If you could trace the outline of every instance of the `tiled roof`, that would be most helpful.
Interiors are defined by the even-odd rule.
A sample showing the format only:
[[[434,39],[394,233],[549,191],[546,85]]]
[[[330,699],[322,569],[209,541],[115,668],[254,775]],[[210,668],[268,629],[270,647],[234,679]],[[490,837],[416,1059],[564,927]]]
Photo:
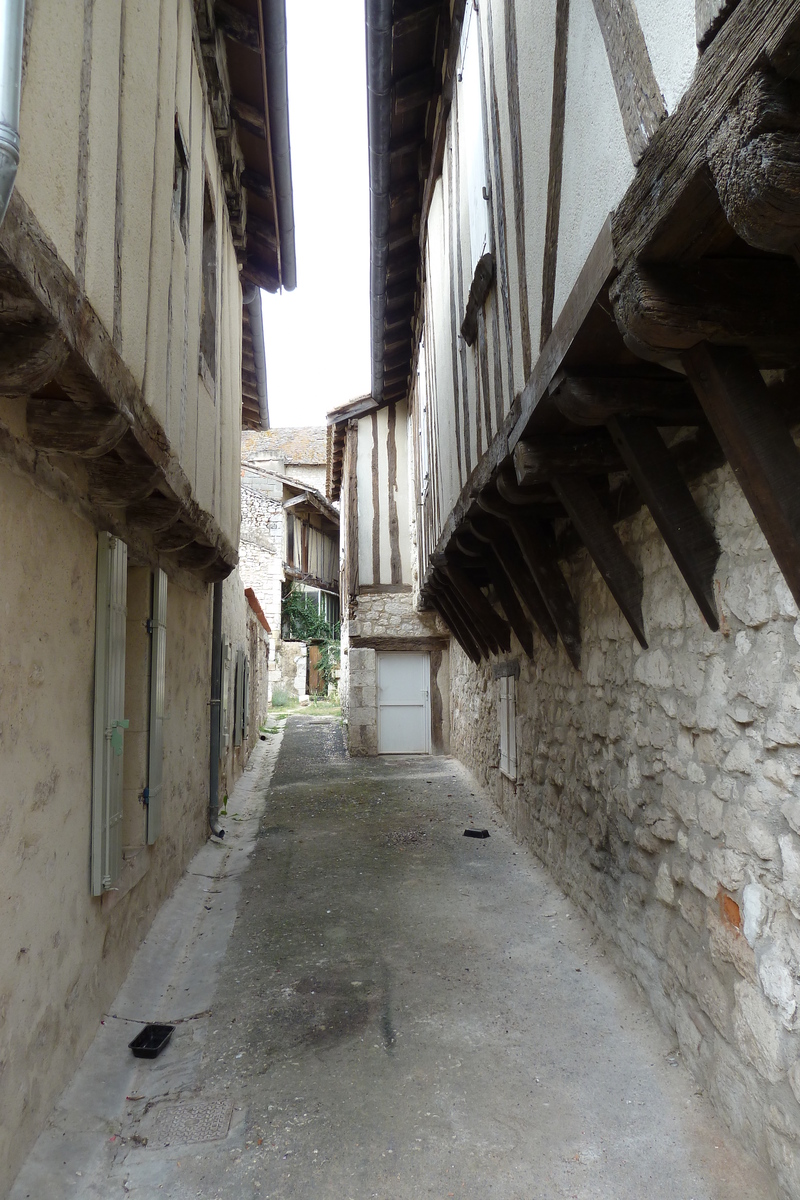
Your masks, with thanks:
[[[311,465],[326,465],[326,427],[272,428],[267,431],[247,431],[242,434],[242,460],[265,457],[282,457],[286,464]]]

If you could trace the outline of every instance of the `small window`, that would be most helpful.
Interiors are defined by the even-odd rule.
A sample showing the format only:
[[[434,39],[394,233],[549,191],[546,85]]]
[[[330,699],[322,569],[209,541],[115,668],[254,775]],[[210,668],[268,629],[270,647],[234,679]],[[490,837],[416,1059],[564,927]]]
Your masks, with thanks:
[[[202,276],[202,302],[200,348],[200,374],[207,375],[206,382],[212,391],[215,377],[216,361],[217,263],[217,237],[215,215],[210,187],[206,179],[204,189]]]
[[[499,700],[500,749],[500,772],[512,780],[516,780],[517,774],[516,751],[516,699],[515,694],[516,680],[513,674],[499,678],[500,695]]]
[[[187,240],[188,220],[188,184],[189,178],[187,154],[177,115],[175,121],[175,136],[173,190],[173,213],[178,224],[182,238],[185,244]]]

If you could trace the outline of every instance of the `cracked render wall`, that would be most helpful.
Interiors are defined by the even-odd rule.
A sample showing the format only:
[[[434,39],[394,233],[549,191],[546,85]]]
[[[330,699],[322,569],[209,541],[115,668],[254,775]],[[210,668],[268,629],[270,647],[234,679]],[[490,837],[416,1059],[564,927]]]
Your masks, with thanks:
[[[617,528],[644,577],[644,615],[650,649],[641,650],[585,552],[564,566],[580,608],[583,642],[581,673],[574,671],[560,645],[555,652],[537,635],[533,662],[514,644],[521,668],[517,688],[517,783],[500,776],[497,687],[490,664],[476,669],[453,641],[451,657],[452,749],[493,793],[518,838],[528,844],[566,890],[620,947],[663,1024],[675,1031],[682,1056],[742,1140],[771,1163],[789,1196],[800,1194],[800,620],[794,601],[728,467],[708,474],[692,491],[714,527],[722,549],[715,580],[722,631],[708,630],[645,509]]]

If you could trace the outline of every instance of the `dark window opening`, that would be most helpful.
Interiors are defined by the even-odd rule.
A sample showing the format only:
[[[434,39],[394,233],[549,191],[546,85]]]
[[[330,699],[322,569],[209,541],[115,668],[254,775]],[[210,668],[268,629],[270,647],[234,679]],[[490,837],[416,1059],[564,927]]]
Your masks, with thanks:
[[[204,188],[202,284],[201,338],[200,336],[201,374],[204,366],[210,377],[208,381],[213,389],[216,365],[216,320],[217,298],[217,246],[216,223],[210,188],[206,179]]]
[[[173,183],[173,211],[175,218],[178,223],[184,244],[187,240],[188,220],[188,183],[189,179],[188,164],[188,159],[179,123],[176,116],[175,124],[174,170]]]

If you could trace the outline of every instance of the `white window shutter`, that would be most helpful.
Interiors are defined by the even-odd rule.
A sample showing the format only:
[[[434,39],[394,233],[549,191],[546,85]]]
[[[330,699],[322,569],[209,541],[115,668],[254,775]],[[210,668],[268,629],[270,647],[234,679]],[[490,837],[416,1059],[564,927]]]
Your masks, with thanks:
[[[221,692],[220,715],[221,734],[220,741],[221,747],[226,750],[229,745],[230,737],[229,714],[230,673],[232,652],[230,643],[226,643],[223,648]]]
[[[234,746],[240,746],[242,742],[244,675],[244,654],[243,650],[237,650],[236,658],[235,681],[234,724]]]
[[[499,722],[500,744],[500,771],[508,774],[508,678],[504,676],[498,680],[499,686]]]
[[[242,725],[243,740],[246,744],[249,733],[250,711],[250,666],[249,659],[243,652],[244,679],[243,682],[243,702]]]
[[[507,737],[508,757],[507,772],[510,779],[515,780],[517,776],[516,731],[516,680],[514,676],[509,676],[507,680],[507,718],[508,726]]]
[[[94,896],[111,889],[120,874],[122,863],[122,776],[124,730],[129,722],[124,718],[127,573],[127,548],[121,540],[105,532],[98,535],[92,799],[91,891]]]
[[[147,802],[147,844],[153,844],[160,834],[163,784],[163,727],[165,706],[166,632],[167,591],[167,575],[159,569],[154,572],[152,614],[150,625],[151,637],[151,659],[150,682]]]

